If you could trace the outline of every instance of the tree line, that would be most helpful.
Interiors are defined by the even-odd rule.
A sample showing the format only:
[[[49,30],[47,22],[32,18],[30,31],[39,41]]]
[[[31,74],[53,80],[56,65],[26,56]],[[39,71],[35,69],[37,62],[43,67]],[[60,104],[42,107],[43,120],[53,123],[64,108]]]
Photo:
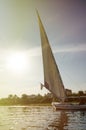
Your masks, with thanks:
[[[55,96],[50,93],[48,93],[43,96],[39,94],[37,95],[32,95],[22,94],[21,97],[16,96],[18,95],[14,95],[10,94],[7,98],[2,98],[0,99],[0,103],[1,107],[3,105],[23,105],[38,104],[50,104],[54,101],[59,101]],[[76,96],[74,97],[79,96],[86,96],[86,91],[82,92],[84,91],[80,91],[77,93],[73,93],[70,95],[67,96]],[[79,100],[74,98],[70,98],[71,103],[73,101],[74,101],[78,102]],[[82,101],[83,99],[86,103],[86,98],[82,98]]]
[[[52,102],[53,98],[52,94],[48,93],[49,94],[46,94],[43,96],[39,94],[37,95],[32,95],[22,94],[22,96],[20,97],[16,96],[18,95],[14,95],[10,94],[7,98],[1,98],[0,101],[0,105],[24,105],[37,104],[47,104],[45,103],[49,104],[48,103],[50,104]]]

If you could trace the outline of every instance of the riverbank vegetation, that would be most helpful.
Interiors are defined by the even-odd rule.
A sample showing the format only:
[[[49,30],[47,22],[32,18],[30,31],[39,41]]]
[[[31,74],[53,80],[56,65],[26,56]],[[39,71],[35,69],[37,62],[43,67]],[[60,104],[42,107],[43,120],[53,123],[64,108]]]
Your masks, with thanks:
[[[49,93],[47,94],[46,94],[43,96],[39,94],[37,95],[31,95],[23,94],[21,95],[23,96],[19,97],[16,95],[11,95],[11,94],[6,98],[1,98],[0,101],[0,105],[28,105],[35,104],[33,105],[38,104],[50,104],[52,102],[53,98],[53,96]]]
[[[7,98],[2,98],[0,99],[0,103],[1,107],[3,104],[4,106],[7,105],[5,106],[10,105],[28,105],[35,104],[33,105],[37,104],[41,104],[39,105],[46,104],[44,105],[48,104],[48,105],[52,103],[52,101],[57,101],[59,100],[50,93],[48,93],[43,96],[39,94],[37,95],[32,95],[22,94],[21,97],[16,96],[18,95],[14,95],[10,94]],[[71,93],[73,94],[68,96],[72,96],[76,97],[79,96],[77,97],[82,96],[86,96],[86,92],[80,91],[77,93]],[[73,101],[74,103],[74,101],[78,102],[80,100],[75,98],[70,98],[71,103]],[[83,99],[86,103],[86,98],[82,98],[82,101]]]

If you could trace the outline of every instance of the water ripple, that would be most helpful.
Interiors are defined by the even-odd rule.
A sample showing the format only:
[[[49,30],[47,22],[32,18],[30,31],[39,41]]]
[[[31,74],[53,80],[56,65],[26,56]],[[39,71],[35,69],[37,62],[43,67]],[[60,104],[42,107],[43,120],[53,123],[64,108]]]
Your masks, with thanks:
[[[11,106],[13,107],[0,107],[0,130],[86,130],[86,113],[84,112],[71,112],[57,111],[53,111],[52,107],[50,106],[17,106],[19,107],[15,106],[16,107]]]

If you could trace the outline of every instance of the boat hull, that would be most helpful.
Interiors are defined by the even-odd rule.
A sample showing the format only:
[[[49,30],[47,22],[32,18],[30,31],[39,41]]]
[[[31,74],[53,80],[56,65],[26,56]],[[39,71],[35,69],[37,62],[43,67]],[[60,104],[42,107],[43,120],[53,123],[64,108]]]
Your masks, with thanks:
[[[86,111],[86,105],[72,104],[68,104],[64,103],[64,104],[59,103],[61,104],[54,102],[53,101],[52,105],[55,110],[68,110],[72,111],[70,110],[79,111],[77,110],[82,111]]]

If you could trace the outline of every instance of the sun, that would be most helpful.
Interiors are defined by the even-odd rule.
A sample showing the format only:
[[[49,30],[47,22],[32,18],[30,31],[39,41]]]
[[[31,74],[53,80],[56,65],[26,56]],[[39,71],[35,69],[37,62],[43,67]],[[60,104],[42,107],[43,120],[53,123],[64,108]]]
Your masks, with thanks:
[[[20,52],[21,53],[16,52],[18,53],[11,54],[8,56],[7,61],[7,68],[14,72],[22,72],[26,69],[27,65],[27,56],[25,54]]]

